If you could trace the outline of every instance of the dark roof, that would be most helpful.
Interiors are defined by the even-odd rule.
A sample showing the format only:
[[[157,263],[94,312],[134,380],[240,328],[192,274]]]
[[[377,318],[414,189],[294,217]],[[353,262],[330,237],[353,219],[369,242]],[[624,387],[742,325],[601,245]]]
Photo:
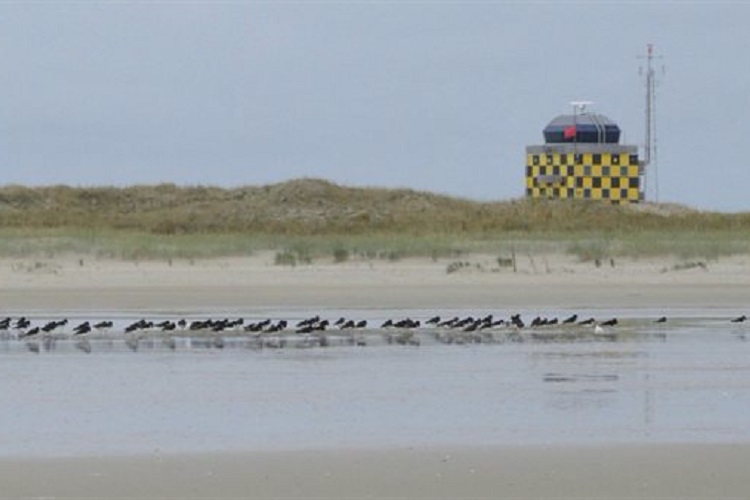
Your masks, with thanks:
[[[543,131],[546,143],[580,142],[585,143],[619,143],[620,129],[616,123],[604,115],[588,113],[562,115],[556,117],[547,125]],[[575,130],[575,136],[572,135]]]
[[[573,125],[574,123],[580,125],[594,125],[597,123],[604,125],[612,125],[617,126],[617,124],[606,116],[600,114],[582,113],[584,114],[572,115],[573,114],[560,115],[553,119],[546,127],[557,127]]]

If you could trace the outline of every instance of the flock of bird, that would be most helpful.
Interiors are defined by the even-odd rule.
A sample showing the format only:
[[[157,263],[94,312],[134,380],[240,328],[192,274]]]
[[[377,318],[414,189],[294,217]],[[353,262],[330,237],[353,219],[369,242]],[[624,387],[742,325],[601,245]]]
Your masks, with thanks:
[[[116,338],[122,335],[129,348],[136,350],[141,339],[161,339],[166,347],[174,349],[178,346],[175,337],[195,339],[197,344],[218,348],[225,347],[225,337],[243,339],[258,347],[284,347],[292,345],[298,347],[329,346],[335,344],[365,346],[378,335],[388,344],[417,345],[426,337],[446,344],[489,343],[557,338],[579,338],[594,335],[602,339],[617,333],[612,329],[620,323],[616,317],[601,322],[592,317],[581,319],[576,313],[564,318],[537,316],[530,320],[524,320],[519,313],[506,318],[499,318],[492,314],[480,316],[448,317],[434,316],[424,320],[408,318],[388,319],[377,325],[372,325],[372,321],[341,317],[334,321],[315,315],[295,322],[269,319],[250,321],[242,319],[168,320],[152,321],[143,319],[115,327],[115,322],[108,320],[96,321],[86,320],[73,325],[66,319],[53,320],[34,325],[32,320],[24,316],[0,318],[0,339],[33,341],[42,338],[47,342],[74,338],[82,342],[82,350],[91,351],[86,342],[90,338]],[[744,315],[731,319],[731,323],[741,323],[749,319]],[[667,317],[659,317],[653,323],[667,323]],[[552,337],[543,332],[553,332]]]
[[[207,331],[216,333],[228,331],[254,333],[266,333],[287,332],[300,334],[334,330],[342,331],[347,330],[364,329],[368,328],[368,320],[357,320],[341,317],[335,321],[323,319],[319,314],[300,320],[292,328],[287,320],[274,321],[270,318],[255,322],[246,322],[244,318],[232,319],[226,318],[189,321],[182,319],[176,321],[166,320],[158,322],[141,319],[122,327],[122,333],[145,331],[171,332],[180,331],[198,332]],[[438,315],[424,321],[410,319],[388,319],[378,326],[382,329],[416,329],[423,327],[458,329],[468,332],[500,327],[513,327],[517,328],[549,326],[564,324],[615,326],[618,322],[616,318],[597,323],[593,317],[579,322],[577,313],[559,322],[557,318],[536,317],[527,324],[519,314],[511,315],[509,319],[499,319],[490,314],[482,317],[465,316],[442,319]],[[0,332],[15,332],[15,337],[20,339],[40,335],[67,332],[74,336],[111,330],[115,324],[110,320],[94,322],[86,320],[66,330],[69,323],[69,319],[52,320],[32,327],[32,321],[24,316],[14,319],[8,316],[0,320]]]

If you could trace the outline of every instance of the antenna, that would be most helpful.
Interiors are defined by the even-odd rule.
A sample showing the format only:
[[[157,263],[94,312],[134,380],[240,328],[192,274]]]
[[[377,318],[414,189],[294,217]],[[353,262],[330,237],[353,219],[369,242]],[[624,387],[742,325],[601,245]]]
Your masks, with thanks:
[[[571,101],[570,104],[573,107],[574,115],[578,114],[582,114],[585,110],[587,106],[588,106],[594,103],[591,101]]]
[[[659,187],[657,161],[656,108],[656,88],[657,82],[653,66],[654,52],[654,43],[647,44],[646,67],[645,78],[646,76],[645,127],[644,156],[642,163],[644,170],[644,193],[646,192],[648,174],[650,171],[654,186],[654,201],[659,202]],[[638,73],[643,74],[642,68],[640,68]]]
[[[583,114],[587,106],[588,106],[594,103],[591,101],[579,100],[581,101],[571,101],[570,104],[573,109],[573,134],[574,132],[573,141],[574,153],[577,154],[577,139],[578,135],[577,126],[577,118],[579,114]]]

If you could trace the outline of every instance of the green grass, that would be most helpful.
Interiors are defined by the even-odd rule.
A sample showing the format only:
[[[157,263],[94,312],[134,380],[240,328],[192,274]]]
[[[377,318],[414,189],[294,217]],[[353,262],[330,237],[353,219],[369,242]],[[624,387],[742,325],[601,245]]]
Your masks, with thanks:
[[[15,257],[33,256],[52,257],[69,254],[132,260],[187,257],[185,258],[208,257],[229,253],[233,254],[252,253],[251,249],[244,239],[239,240],[231,235],[214,235],[210,238],[206,235],[185,235],[170,237],[129,231],[62,229],[29,229],[21,231],[7,228],[0,230],[0,255]]]
[[[178,187],[173,185],[85,188],[58,186],[35,188],[8,186],[0,188],[0,256],[32,256],[51,257],[68,254],[131,260],[187,258],[191,259],[249,255],[262,250],[276,251],[282,261],[298,264],[321,260],[343,262],[359,259],[398,259],[415,256],[455,259],[470,253],[488,253],[504,259],[516,254],[568,253],[584,261],[612,257],[674,256],[683,259],[717,259],[726,255],[750,254],[750,213],[722,214],[663,205],[614,206],[604,202],[561,200],[517,200],[497,202],[478,202],[405,189],[351,188],[313,179],[302,179],[274,185],[228,189],[209,187]]]
[[[410,257],[422,257],[434,259],[458,259],[469,254],[484,253],[507,259],[514,255],[532,255],[567,253],[585,261],[615,257],[642,258],[658,256],[673,256],[677,258],[716,260],[722,256],[750,254],[750,233],[737,234],[729,231],[685,232],[673,230],[668,234],[652,231],[604,235],[594,232],[523,234],[519,233],[500,233],[473,238],[465,235],[453,238],[443,235],[428,235],[414,236],[395,234],[336,236],[332,238],[326,235],[304,236],[235,233],[163,235],[125,230],[27,229],[0,228],[0,257],[52,257],[68,255],[85,255],[93,257],[130,260],[199,259],[233,256],[247,256],[259,251],[268,250],[287,255],[277,263],[305,264],[318,261],[343,262],[354,260],[397,260]]]

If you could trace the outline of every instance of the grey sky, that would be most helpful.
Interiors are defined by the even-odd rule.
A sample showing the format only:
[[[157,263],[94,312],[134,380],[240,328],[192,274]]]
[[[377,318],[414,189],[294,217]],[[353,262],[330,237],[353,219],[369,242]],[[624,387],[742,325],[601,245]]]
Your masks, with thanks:
[[[346,185],[416,188],[483,200],[499,200],[524,196],[524,146],[542,142],[542,128],[556,115],[570,112],[570,100],[594,100],[594,109],[620,123],[626,143],[643,144],[645,85],[637,72],[647,43],[654,43],[666,69],[657,97],[660,200],[725,211],[750,210],[750,161],[746,146],[750,113],[750,3],[650,2],[357,2],[353,1],[245,2],[47,2],[0,2],[0,161],[3,184],[125,185],[162,182],[232,186],[270,183],[303,176],[324,178]]]

